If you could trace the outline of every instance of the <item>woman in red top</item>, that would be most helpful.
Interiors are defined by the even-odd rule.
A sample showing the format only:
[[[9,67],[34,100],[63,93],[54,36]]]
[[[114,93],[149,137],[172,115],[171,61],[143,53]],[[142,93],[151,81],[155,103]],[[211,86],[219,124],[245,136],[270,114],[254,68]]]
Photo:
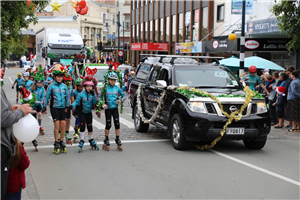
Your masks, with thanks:
[[[6,193],[4,199],[4,200],[15,199],[19,199],[21,200],[21,196],[22,188],[24,189],[26,186],[25,174],[25,170],[29,167],[30,161],[22,144],[15,138],[15,141],[17,141],[16,150],[16,154],[11,158],[9,175],[8,176],[8,180]]]

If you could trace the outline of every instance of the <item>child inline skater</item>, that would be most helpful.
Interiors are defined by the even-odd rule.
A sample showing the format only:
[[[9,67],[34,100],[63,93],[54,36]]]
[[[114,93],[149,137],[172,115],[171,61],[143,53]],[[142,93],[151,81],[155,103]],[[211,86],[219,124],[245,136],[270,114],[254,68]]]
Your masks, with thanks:
[[[25,87],[26,89],[31,91],[31,87],[33,84],[34,83],[30,80],[29,79],[29,72],[23,72],[23,77],[24,81],[23,79],[21,86]]]
[[[68,90],[68,105],[71,105],[71,98],[73,94],[73,90],[72,83],[71,83],[73,79],[71,75],[67,73],[66,72],[63,78],[63,83],[67,86]],[[69,132],[71,120],[71,111],[69,108],[66,114],[67,121],[66,122],[66,128],[65,133],[66,143],[72,145],[72,139],[73,138],[69,137]],[[60,139],[60,130],[59,132],[59,141]]]
[[[64,67],[61,63],[57,63],[53,65],[52,65],[51,69],[52,73],[54,76],[54,82],[50,85],[49,85],[44,102],[43,107],[44,105],[43,112],[43,113],[47,113],[46,107],[47,107],[48,100],[50,99],[50,110],[54,124],[54,138],[55,140],[53,152],[58,155],[59,151],[60,151],[64,153],[67,153],[66,146],[64,142],[63,141],[64,135],[65,137],[66,121],[66,113],[68,109],[69,105],[68,104],[68,89],[66,85],[62,83],[63,77],[66,72],[65,68]],[[61,132],[61,139],[59,143],[58,141],[58,135],[59,129]]]
[[[92,125],[93,117],[91,109],[97,104],[95,95],[98,95],[98,92],[96,88],[98,82],[96,78],[92,76],[95,74],[91,69],[87,68],[87,76],[83,78],[82,83],[82,85],[85,89],[85,91],[79,94],[75,101],[71,106],[73,108],[77,107],[76,109],[78,116],[80,124],[80,141],[78,147],[79,145],[79,153],[81,152],[84,144],[85,129],[85,125],[87,126],[89,139],[90,146],[94,149],[100,150],[96,142],[94,141],[93,136],[93,129]]]
[[[19,78],[17,78],[12,86],[12,89],[14,89],[15,84],[17,84],[16,87],[16,103],[18,104],[20,90],[20,86],[22,85],[23,78],[22,80],[22,75],[21,73],[17,73],[17,77]]]
[[[40,127],[40,134],[43,135],[44,135],[44,130],[42,126],[42,114],[41,112],[43,108],[43,103],[45,94],[45,90],[43,86],[44,76],[43,68],[40,66],[39,66],[36,74],[34,78],[35,78],[35,83],[31,88],[32,92],[36,95],[37,99],[32,109],[37,111],[38,122]],[[33,115],[36,119],[36,114],[34,114]]]
[[[125,96],[123,92],[119,87],[115,86],[116,80],[118,79],[118,75],[114,72],[112,71],[108,73],[108,84],[106,88],[104,89],[105,95],[104,93],[105,101],[101,108],[105,109],[106,126],[105,129],[105,137],[104,144],[102,148],[108,151],[109,151],[110,147],[109,138],[109,133],[111,126],[111,117],[113,117],[115,127],[115,131],[116,137],[115,141],[118,147],[118,149],[122,151],[122,144],[119,138],[120,132],[119,113],[118,109],[118,105],[125,101]],[[122,99],[122,100],[119,99],[119,95],[121,95]],[[101,98],[103,90],[100,95],[100,96]]]
[[[77,98],[79,94],[83,92],[82,80],[81,78],[77,78],[75,81],[75,83],[76,89],[74,89],[72,94],[71,101],[73,105],[74,102]],[[75,107],[73,111],[72,109],[72,114],[75,118],[75,124],[74,129],[75,133],[73,139],[74,137],[74,143],[76,143],[76,141],[79,137],[79,132],[78,128],[79,124],[79,120],[77,112],[77,106],[76,109]]]

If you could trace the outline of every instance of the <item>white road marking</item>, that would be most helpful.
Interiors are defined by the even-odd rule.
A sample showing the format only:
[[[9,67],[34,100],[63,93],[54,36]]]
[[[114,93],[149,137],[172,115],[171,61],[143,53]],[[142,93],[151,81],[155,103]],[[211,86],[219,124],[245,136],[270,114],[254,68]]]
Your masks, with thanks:
[[[132,122],[125,119],[121,117],[119,117],[121,123],[125,125],[129,128],[135,128],[134,123],[132,123]]]
[[[256,166],[252,164],[238,159],[233,157],[217,151],[210,149],[208,150],[218,155],[228,159],[236,162],[246,166],[262,172],[272,176],[283,180],[296,185],[299,186],[300,186],[300,182],[296,181],[291,179],[278,174],[263,168]]]
[[[12,82],[11,77],[8,77],[11,83],[12,84],[13,84],[13,80]]]
[[[105,125],[104,125],[96,120],[94,118],[93,121],[93,126],[94,126],[100,130],[105,129]]]
[[[155,139],[151,140],[122,140],[123,145],[124,144],[129,143],[143,143],[160,142],[167,142],[171,140],[169,139]],[[53,148],[53,145],[48,145],[40,146],[39,144],[38,149],[44,149]],[[31,150],[36,148],[34,147],[25,147],[24,146],[25,150]],[[78,145],[73,144],[75,145],[66,144],[66,146],[71,147],[78,147]],[[102,142],[97,142],[98,145],[102,145],[104,143]],[[89,143],[85,143],[84,146],[89,145],[90,145]]]

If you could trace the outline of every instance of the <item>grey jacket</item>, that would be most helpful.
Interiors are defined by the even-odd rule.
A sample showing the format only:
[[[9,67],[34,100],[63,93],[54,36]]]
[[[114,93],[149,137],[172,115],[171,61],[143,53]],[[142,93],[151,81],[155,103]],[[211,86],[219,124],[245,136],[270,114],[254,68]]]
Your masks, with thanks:
[[[25,116],[21,109],[18,109],[14,111],[12,111],[10,102],[8,100],[2,87],[0,87],[1,93],[0,100],[1,98],[1,145],[5,146],[9,150],[10,154],[12,157],[15,153],[15,148],[16,142],[14,141],[13,134],[13,124],[18,122],[18,120]]]

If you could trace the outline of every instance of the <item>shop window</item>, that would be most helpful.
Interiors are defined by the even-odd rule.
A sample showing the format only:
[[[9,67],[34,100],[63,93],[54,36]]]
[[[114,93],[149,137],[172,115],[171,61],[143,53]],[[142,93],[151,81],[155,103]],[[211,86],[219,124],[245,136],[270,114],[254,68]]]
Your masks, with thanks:
[[[103,23],[106,23],[106,14],[103,14]]]
[[[194,19],[193,30],[193,34],[192,32],[193,36],[193,41],[198,41],[199,25],[199,8],[198,10],[194,10]]]
[[[218,5],[217,8],[217,22],[223,22],[224,20],[224,4],[220,4],[222,5]]]
[[[125,29],[130,29],[130,15],[125,15]]]
[[[208,32],[207,27],[208,29],[208,7],[204,7],[203,9],[202,7],[202,31],[201,40],[205,37],[207,36]],[[207,41],[207,38],[203,40],[203,41]]]

